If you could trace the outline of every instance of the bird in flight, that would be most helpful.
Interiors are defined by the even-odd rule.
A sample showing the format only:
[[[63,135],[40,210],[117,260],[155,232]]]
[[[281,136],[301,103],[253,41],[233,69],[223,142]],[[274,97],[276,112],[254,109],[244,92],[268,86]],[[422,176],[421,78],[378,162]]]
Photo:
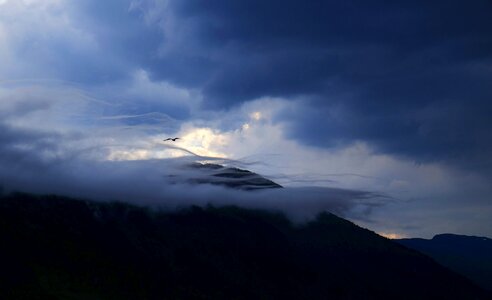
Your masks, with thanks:
[[[178,137],[174,137],[176,138],[168,138],[162,141],[171,141],[175,142],[177,140],[181,138]]]

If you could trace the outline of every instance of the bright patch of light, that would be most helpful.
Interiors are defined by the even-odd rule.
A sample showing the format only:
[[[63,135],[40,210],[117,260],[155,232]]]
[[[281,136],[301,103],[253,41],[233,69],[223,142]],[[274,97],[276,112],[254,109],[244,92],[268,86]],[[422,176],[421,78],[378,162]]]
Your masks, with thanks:
[[[395,233],[387,233],[382,232],[378,233],[378,234],[389,239],[399,239],[406,238],[406,236],[401,234]]]
[[[257,111],[258,112],[252,112],[254,113],[250,114],[250,118],[253,120],[258,121],[262,118],[262,113]]]
[[[226,154],[218,152],[216,149],[224,146],[228,144],[228,137],[224,134],[218,131],[214,130],[210,128],[191,128],[186,130],[177,144],[179,146],[187,149],[199,155],[205,156],[225,158],[228,156]]]

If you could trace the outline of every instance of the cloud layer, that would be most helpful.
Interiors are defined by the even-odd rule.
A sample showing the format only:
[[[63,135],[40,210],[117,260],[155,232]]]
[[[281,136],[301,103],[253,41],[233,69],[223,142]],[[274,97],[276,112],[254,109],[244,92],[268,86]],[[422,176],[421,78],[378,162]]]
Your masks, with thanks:
[[[294,188],[253,191],[246,191],[197,182],[212,182],[214,178],[207,169],[191,167],[196,161],[223,163],[234,165],[234,161],[192,155],[173,159],[118,161],[98,160],[84,156],[60,145],[67,136],[46,134],[35,131],[17,129],[1,124],[0,129],[0,191],[5,193],[19,191],[42,194],[55,194],[101,201],[125,201],[138,205],[146,205],[160,209],[173,209],[196,205],[202,206],[211,205],[235,205],[248,208],[273,210],[282,212],[298,223],[312,219],[321,212],[328,211],[344,216],[348,216],[358,219],[366,218],[371,209],[383,205],[386,201],[385,197],[371,192],[332,188]]]

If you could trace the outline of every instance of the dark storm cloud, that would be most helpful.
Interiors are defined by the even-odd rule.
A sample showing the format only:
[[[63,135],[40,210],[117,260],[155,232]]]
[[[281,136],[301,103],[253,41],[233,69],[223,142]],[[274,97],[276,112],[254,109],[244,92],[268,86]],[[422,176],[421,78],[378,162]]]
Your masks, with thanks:
[[[368,80],[375,85],[386,79],[397,81],[418,80],[422,74],[430,77],[432,70],[441,67],[453,69],[457,64],[490,57],[492,42],[490,37],[492,4],[486,1],[476,1],[471,4],[460,1],[404,1],[388,3],[388,1],[308,1],[301,4],[297,1],[235,1],[215,0],[206,2],[189,0],[185,1],[170,1],[169,5],[177,17],[177,24],[186,28],[191,41],[186,40],[183,46],[199,43],[200,49],[180,49],[183,54],[201,52],[215,64],[206,86],[208,93],[223,102],[243,100],[266,95],[288,96],[295,94],[319,94],[322,87],[331,90],[326,81],[340,84],[349,89],[355,84],[366,86]],[[434,83],[430,82],[421,88],[433,87]],[[417,84],[422,85],[428,80],[422,78]],[[404,96],[413,84],[407,84]],[[222,55],[213,55],[213,51],[219,51]],[[418,102],[426,99],[413,99]],[[402,97],[416,98],[410,95]],[[452,79],[457,74],[450,74]],[[368,95],[374,90],[367,90]]]
[[[136,70],[146,70],[151,80],[162,80],[181,88],[193,89],[202,93],[201,108],[194,111],[227,109],[261,97],[276,97],[299,101],[299,109],[284,112],[277,116],[277,121],[287,123],[287,136],[309,145],[328,148],[347,145],[356,141],[368,142],[376,151],[404,156],[419,162],[444,161],[472,169],[492,169],[492,163],[487,155],[492,151],[491,120],[492,108],[490,80],[492,76],[492,2],[485,0],[471,1],[373,1],[353,0],[349,1],[239,0],[168,0],[89,1],[67,2],[66,7],[76,34],[83,33],[75,42],[67,42],[65,34],[55,33],[46,36],[34,28],[27,42],[14,49],[24,56],[42,63],[46,69],[64,79],[78,82],[89,88],[117,82],[113,87],[116,93],[131,81]],[[130,95],[135,108],[117,113],[122,114],[144,114],[157,111],[181,120],[193,118],[189,108],[173,104],[145,104],[140,96]]]
[[[469,2],[459,1],[292,1],[231,1],[221,0],[201,1],[186,0],[166,2],[166,16],[172,15],[179,39],[168,35],[169,49],[158,64],[149,67],[155,78],[162,78],[184,85],[202,88],[205,96],[204,109],[227,108],[252,99],[267,96],[304,99],[305,109],[280,116],[283,120],[289,119],[289,136],[315,146],[328,147],[366,140],[378,151],[405,156],[420,161],[444,160],[474,168],[477,162],[492,167],[485,154],[492,151],[492,139],[487,129],[492,125],[490,118],[492,112],[490,79],[492,75],[492,2],[483,0]],[[150,10],[158,10],[160,1],[144,1]]]

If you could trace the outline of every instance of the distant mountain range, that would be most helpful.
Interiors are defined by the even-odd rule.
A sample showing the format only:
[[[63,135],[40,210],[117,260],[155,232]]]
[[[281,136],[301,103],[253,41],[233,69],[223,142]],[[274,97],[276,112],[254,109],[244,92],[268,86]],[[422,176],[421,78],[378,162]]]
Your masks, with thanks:
[[[484,237],[469,236],[450,234],[440,234],[429,240],[416,238],[396,240],[399,243],[409,248],[414,249],[431,257],[441,264],[449,268],[454,271],[464,275],[472,280],[484,288],[492,291],[492,239]]]
[[[107,203],[77,200],[55,196],[36,196],[25,194],[11,194],[0,199],[0,299],[491,299],[490,295],[467,279],[441,266],[428,257],[329,213],[320,214],[317,219],[303,225],[293,224],[282,215],[265,211],[240,209],[236,207],[208,208],[193,207],[177,212],[163,212],[121,203]]]

